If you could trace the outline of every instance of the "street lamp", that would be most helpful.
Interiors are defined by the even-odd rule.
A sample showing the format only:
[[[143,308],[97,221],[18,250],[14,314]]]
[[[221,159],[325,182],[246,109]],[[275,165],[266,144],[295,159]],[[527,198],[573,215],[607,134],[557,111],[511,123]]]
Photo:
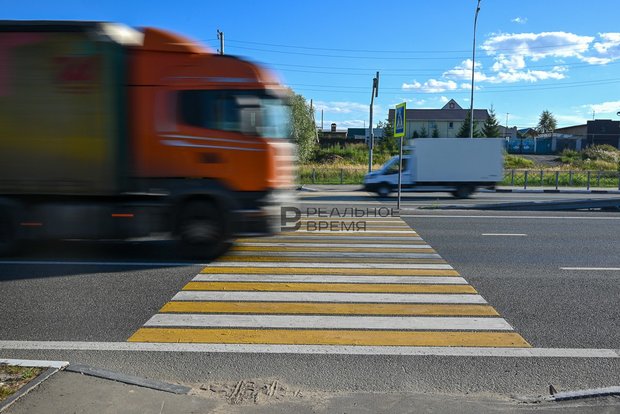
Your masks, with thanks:
[[[475,59],[476,37],[476,29],[478,14],[480,10],[480,4],[481,0],[477,0],[477,6],[475,14],[474,25],[473,37],[472,60],[471,88],[470,107],[470,138],[473,138],[474,122],[474,116],[473,112],[474,108],[474,85],[475,63]]]
[[[369,174],[372,171],[373,159],[374,135],[373,128],[373,112],[374,98],[378,97],[379,81],[379,73],[377,70],[376,76],[373,80],[371,98],[370,106],[369,111],[369,147],[369,159],[368,170]]]

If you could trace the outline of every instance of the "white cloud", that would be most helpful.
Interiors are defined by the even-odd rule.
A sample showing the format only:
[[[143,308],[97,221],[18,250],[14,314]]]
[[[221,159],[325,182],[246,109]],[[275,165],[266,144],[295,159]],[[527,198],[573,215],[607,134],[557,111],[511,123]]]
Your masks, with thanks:
[[[527,23],[528,19],[525,17],[517,17],[513,19],[511,19],[511,22],[519,24],[523,24]]]
[[[472,63],[472,59],[466,59],[452,69],[444,72],[442,76],[446,78],[461,80],[471,79]],[[483,81],[487,78],[485,74],[478,70],[482,68],[481,62],[476,62],[475,67],[476,68],[475,75],[475,81]]]
[[[567,76],[561,71],[552,71],[530,70],[525,71],[517,71],[501,72],[488,79],[490,83],[512,83],[521,81],[528,82],[536,82],[542,80],[554,79],[557,80],[563,79]]]
[[[441,96],[439,99],[441,103],[445,104],[445,103],[449,102],[449,98],[448,98],[445,96]]]
[[[558,122],[558,127],[564,127],[568,126],[585,124],[587,122],[587,118],[583,116],[579,115],[558,115],[554,114],[554,116]]]
[[[434,79],[430,79],[422,83],[415,81],[412,83],[402,83],[402,89],[407,90],[419,90],[426,93],[438,93],[450,90],[457,90],[457,83],[451,80],[443,81]]]
[[[332,123],[336,123],[338,131],[349,128],[363,128],[367,126],[367,120],[351,119],[349,120],[329,121],[325,121],[326,128],[329,129]]]
[[[361,104],[361,103],[342,101],[344,102],[335,101],[329,102],[319,101],[315,101],[314,106],[315,110],[319,111],[323,110],[325,112],[332,113],[347,114],[351,113],[356,112],[368,111],[369,108],[367,104]]]
[[[506,70],[510,71],[523,69],[526,65],[524,56],[516,54],[506,55],[502,53],[497,56],[495,60],[496,60],[492,67],[492,71],[498,72]]]
[[[615,33],[599,33],[599,37],[601,40],[594,43],[593,47],[595,54],[594,56],[586,56],[581,59],[584,61],[591,64],[606,64],[614,61],[620,59],[620,33]]]
[[[583,105],[585,108],[589,108],[590,111],[594,111],[601,114],[614,114],[620,111],[620,100],[616,101],[609,101],[596,104]]]
[[[591,36],[581,36],[576,34],[565,32],[543,32],[541,33],[528,33],[498,34],[493,35],[483,43],[481,47],[487,54],[492,56],[500,54],[519,55],[530,58],[535,61],[548,57],[564,58],[569,57],[580,57],[589,49],[590,45],[595,38]]]

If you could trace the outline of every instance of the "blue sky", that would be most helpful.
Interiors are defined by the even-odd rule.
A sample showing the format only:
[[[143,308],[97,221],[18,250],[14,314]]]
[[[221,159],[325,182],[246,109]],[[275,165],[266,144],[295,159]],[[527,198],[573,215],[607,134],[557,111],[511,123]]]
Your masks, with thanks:
[[[225,53],[242,56],[269,66],[295,91],[314,101],[318,123],[323,108],[325,127],[335,121],[339,128],[368,125],[368,110],[372,80],[376,71],[380,71],[380,91],[375,103],[375,122],[385,119],[389,108],[406,101],[408,108],[440,108],[447,99],[453,98],[464,107],[469,107],[472,35],[475,0],[377,2],[373,1],[256,1],[114,1],[3,1],[0,5],[2,19],[68,19],[117,21],[133,26],[153,26],[177,31],[217,49],[216,29],[225,32]],[[616,0],[577,1],[571,0],[482,0],[477,32],[475,108],[493,107],[502,126],[508,113],[508,126],[534,127],[542,110],[551,110],[561,127],[582,123],[594,116],[598,119],[620,119],[616,114],[620,109],[620,2]]]

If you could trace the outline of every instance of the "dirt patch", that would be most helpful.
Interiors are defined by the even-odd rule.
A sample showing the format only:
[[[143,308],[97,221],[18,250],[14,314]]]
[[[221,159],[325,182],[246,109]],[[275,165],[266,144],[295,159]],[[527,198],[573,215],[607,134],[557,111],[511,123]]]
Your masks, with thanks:
[[[295,389],[283,384],[277,380],[264,381],[252,380],[241,380],[235,383],[213,383],[201,385],[197,394],[208,398],[225,399],[227,403],[232,405],[243,404],[255,404],[287,400],[298,400],[304,397],[299,389]]]

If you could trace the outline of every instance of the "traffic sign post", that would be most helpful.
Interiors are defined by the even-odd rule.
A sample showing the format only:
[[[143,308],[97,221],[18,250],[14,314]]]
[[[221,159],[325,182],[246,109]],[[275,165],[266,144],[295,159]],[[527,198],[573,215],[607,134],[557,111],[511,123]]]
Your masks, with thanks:
[[[405,135],[406,127],[406,102],[396,105],[395,111],[394,130],[394,136],[400,138],[399,161],[398,187],[397,210],[400,210],[401,194],[402,185],[403,151],[403,140]]]

